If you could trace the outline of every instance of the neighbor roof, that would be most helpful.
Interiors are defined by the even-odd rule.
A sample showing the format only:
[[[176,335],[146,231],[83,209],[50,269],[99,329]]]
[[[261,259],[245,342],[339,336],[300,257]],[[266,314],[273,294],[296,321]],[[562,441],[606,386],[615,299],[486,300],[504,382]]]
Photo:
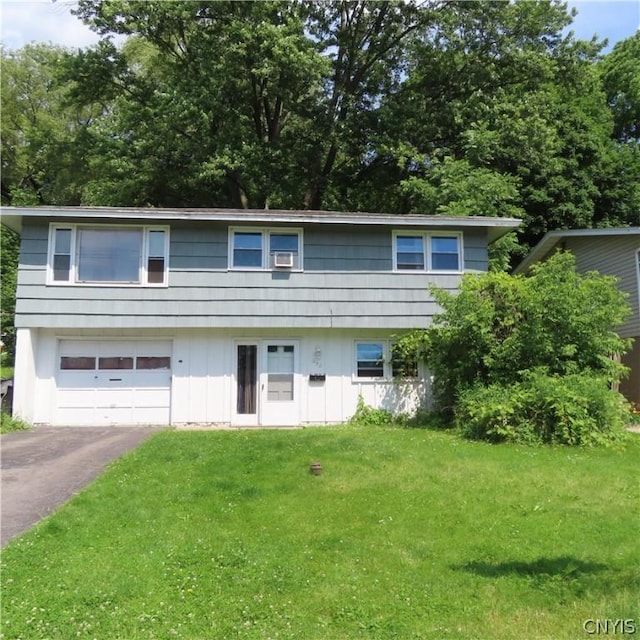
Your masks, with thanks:
[[[552,252],[561,241],[566,239],[580,237],[602,237],[632,235],[640,235],[640,227],[620,227],[616,228],[588,229],[558,230],[548,232],[536,246],[531,251],[523,261],[514,270],[514,274],[525,273],[534,264],[544,259],[548,254]]]
[[[513,218],[506,218],[471,216],[436,216],[413,214],[396,215],[390,214],[354,212],[283,210],[176,208],[85,207],[2,207],[2,223],[19,233],[22,228],[22,218],[47,218],[125,220],[201,221],[244,222],[265,224],[280,223],[309,223],[347,225],[374,225],[400,227],[407,226],[442,228],[485,228],[488,232],[488,238],[491,242],[520,226],[521,220]]]

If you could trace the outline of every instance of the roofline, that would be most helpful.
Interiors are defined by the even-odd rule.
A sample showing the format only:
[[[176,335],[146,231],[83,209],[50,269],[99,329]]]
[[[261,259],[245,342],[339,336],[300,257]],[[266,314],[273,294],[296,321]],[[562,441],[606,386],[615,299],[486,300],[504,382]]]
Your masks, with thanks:
[[[528,271],[532,265],[541,260],[553,250],[560,241],[568,238],[583,237],[600,237],[630,235],[640,235],[640,227],[619,227],[615,228],[587,229],[555,230],[546,233],[545,235],[520,264],[514,269],[513,274],[520,274]]]
[[[158,220],[242,222],[263,223],[308,223],[350,225],[373,225],[398,227],[411,226],[426,227],[487,228],[490,242],[519,227],[521,223],[520,219],[473,216],[436,216],[417,214],[390,214],[354,212],[246,209],[194,208],[145,208],[123,207],[58,207],[1,207],[2,222],[19,234],[23,218],[40,218],[63,217],[68,219],[85,218],[131,220]]]

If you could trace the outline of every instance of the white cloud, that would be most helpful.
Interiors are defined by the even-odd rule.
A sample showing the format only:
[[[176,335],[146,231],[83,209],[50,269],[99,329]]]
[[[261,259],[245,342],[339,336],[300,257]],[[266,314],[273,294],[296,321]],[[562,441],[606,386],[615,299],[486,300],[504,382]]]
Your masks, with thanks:
[[[78,3],[62,0],[54,3],[49,0],[3,0],[0,6],[1,34],[1,40],[4,46],[9,49],[17,49],[31,42],[40,42],[51,43],[72,48],[85,47],[96,43],[100,38],[69,11]]]

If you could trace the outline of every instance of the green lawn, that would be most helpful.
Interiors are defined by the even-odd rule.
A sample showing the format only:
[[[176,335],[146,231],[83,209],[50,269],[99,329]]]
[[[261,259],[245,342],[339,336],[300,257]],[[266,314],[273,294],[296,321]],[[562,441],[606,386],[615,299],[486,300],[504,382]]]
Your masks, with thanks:
[[[633,436],[625,450],[539,448],[466,442],[451,434],[419,430],[345,427],[291,431],[163,432],[109,468],[101,478],[51,518],[8,546],[2,557],[2,637],[6,640],[93,638],[104,640],[279,638],[307,640],[358,639],[573,639],[590,637],[582,627],[587,619],[638,619],[640,549],[638,534],[640,436]],[[318,459],[325,469],[321,476],[310,475],[309,464]]]

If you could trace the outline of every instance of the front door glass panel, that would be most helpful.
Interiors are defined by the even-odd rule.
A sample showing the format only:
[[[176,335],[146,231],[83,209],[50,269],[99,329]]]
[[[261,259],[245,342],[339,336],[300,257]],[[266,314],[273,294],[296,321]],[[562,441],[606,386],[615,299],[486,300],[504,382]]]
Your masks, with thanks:
[[[257,408],[257,345],[237,345],[237,414],[256,414]]]

